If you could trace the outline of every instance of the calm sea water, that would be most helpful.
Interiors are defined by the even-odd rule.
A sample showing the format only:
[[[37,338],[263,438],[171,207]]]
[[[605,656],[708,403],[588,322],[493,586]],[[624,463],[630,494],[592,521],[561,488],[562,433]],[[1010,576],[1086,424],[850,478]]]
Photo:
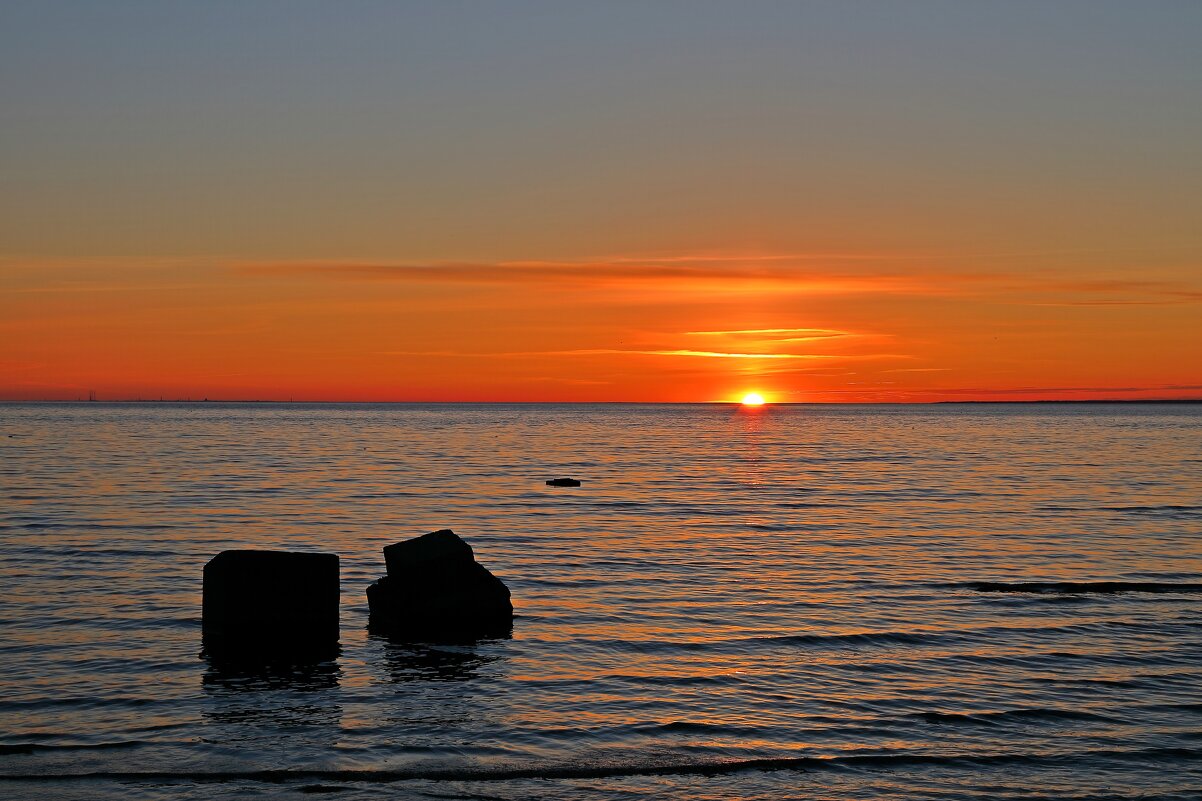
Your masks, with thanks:
[[[350,799],[823,799],[1198,798],[1202,793],[1202,595],[1179,592],[1090,595],[981,593],[964,582],[1041,580],[1202,582],[1202,406],[793,406],[746,412],[723,406],[113,404],[0,405],[0,797],[82,799],[305,797],[325,790]],[[342,652],[337,661],[287,670],[233,672],[206,662],[199,653],[202,564],[224,548],[330,550],[342,556]],[[365,586],[384,572],[382,546],[446,526],[456,530],[512,589],[518,617],[511,638],[456,646],[390,642],[367,634]],[[542,482],[563,474],[584,479],[580,489],[552,489]]]

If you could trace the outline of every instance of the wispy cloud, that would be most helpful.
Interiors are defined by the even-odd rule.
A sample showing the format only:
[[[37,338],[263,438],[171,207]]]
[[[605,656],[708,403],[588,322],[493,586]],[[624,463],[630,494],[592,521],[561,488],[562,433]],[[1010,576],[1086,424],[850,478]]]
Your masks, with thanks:
[[[571,386],[601,386],[612,385],[612,381],[590,379],[568,378],[548,376],[538,376],[525,379],[526,381],[559,384]]]
[[[1136,300],[1101,299],[1087,300],[1031,303],[1026,305],[1045,307],[1105,307],[1128,306],[1168,306],[1188,304],[1202,301],[1202,296],[1196,298],[1188,297]]]
[[[670,264],[681,263],[715,264],[722,263],[825,262],[886,262],[924,260],[930,260],[930,256],[925,254],[874,253],[858,252],[832,251],[828,252],[753,253],[692,253],[661,255],[620,255],[607,260],[617,262]]]
[[[36,294],[84,293],[113,293],[136,292],[176,291],[203,289],[210,287],[210,284],[194,283],[108,284],[93,282],[56,282],[44,285],[8,288],[4,289],[6,293]]]
[[[590,350],[560,351],[560,355],[632,354],[639,355],[693,357],[713,358],[758,359],[825,359],[834,357],[827,355],[783,353],[747,353],[691,350],[687,349],[665,350],[632,350],[610,349],[596,349]]]
[[[781,341],[806,341],[820,339],[853,336],[852,332],[832,329],[810,328],[767,328],[765,329],[744,329],[728,330],[694,331],[683,332],[687,335],[704,336],[752,336],[767,335],[796,334],[802,336],[793,336]],[[772,339],[779,339],[773,335]]]
[[[1070,281],[1053,281],[1039,284],[1037,288],[1044,294],[1059,295],[1070,295],[1052,300],[1033,302],[1029,305],[1046,306],[1151,306],[1188,304],[1202,302],[1202,290],[1182,282],[1140,279],[1089,279]]]
[[[487,263],[263,263],[235,265],[234,269],[242,275],[285,278],[315,278],[334,281],[365,281],[611,289],[656,289],[704,293],[785,292],[819,294],[898,293],[947,293],[949,285],[960,282],[955,276],[928,277],[889,270],[841,269],[829,264],[808,264],[792,258],[749,258],[699,259],[691,257],[671,260],[543,261],[522,261]]]
[[[761,328],[757,329],[737,329],[690,331],[683,332],[683,336],[700,336],[716,338],[725,338],[731,341],[735,348],[742,350],[760,348],[769,349],[805,343],[814,343],[835,342],[841,340],[862,340],[870,339],[881,340],[892,339],[894,335],[861,332],[824,328]]]
[[[1181,283],[1158,280],[1136,279],[1090,279],[1084,280],[1050,282],[1046,288],[1053,290],[1091,292],[1124,293],[1146,292],[1153,293],[1180,294],[1198,297],[1202,297],[1202,293],[1185,287]]]
[[[610,355],[631,356],[654,356],[671,357],[784,360],[791,359],[823,359],[836,358],[830,355],[781,353],[746,353],[681,349],[667,350],[650,350],[597,348],[549,351],[471,352],[459,352],[442,350],[434,351],[381,351],[380,355],[405,356],[499,358],[510,358],[560,356],[569,357]]]

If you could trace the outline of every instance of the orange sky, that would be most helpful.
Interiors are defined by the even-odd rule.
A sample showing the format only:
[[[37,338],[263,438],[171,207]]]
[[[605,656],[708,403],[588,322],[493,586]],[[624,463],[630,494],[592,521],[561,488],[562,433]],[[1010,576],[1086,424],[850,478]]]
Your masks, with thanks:
[[[0,399],[149,398],[507,401],[716,401],[759,390],[773,402],[1202,397],[1202,3],[1082,1],[1022,4],[884,0],[737,4],[717,2],[622,4],[540,0],[477,4],[408,1],[331,4],[168,4],[130,0],[85,4],[46,1],[0,7]]]
[[[1048,257],[1021,255],[956,260],[913,256],[760,253],[626,257],[574,262],[407,264],[392,263],[155,261],[142,264],[5,262],[2,308],[4,397],[11,399],[76,398],[95,388],[100,398],[231,398],[341,400],[578,400],[697,401],[730,400],[754,389],[776,402],[911,401],[962,399],[1200,397],[1202,341],[1197,335],[1202,288],[1171,274],[1136,279],[1030,268]],[[957,269],[956,262],[972,261],[974,270]]]

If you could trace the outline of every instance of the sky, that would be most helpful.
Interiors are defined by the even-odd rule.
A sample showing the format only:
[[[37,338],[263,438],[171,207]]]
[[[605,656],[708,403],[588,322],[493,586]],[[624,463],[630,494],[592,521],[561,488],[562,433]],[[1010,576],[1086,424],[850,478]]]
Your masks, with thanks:
[[[0,0],[0,399],[168,398],[443,401],[726,401],[757,390],[776,403],[1202,397],[1202,4],[1195,0],[984,2],[813,1],[302,2],[80,2]]]

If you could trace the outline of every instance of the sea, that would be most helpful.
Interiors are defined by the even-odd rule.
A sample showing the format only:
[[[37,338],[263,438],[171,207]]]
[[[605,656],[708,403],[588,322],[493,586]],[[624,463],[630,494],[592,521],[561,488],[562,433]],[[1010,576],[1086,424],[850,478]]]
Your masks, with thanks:
[[[699,405],[128,403],[0,404],[0,798],[25,799],[522,799],[1200,799],[1202,794],[1202,405],[1177,404]],[[201,653],[201,580],[204,563],[226,548],[335,552],[341,559],[340,653],[325,662],[231,668]],[[383,546],[439,529],[452,528],[511,589],[516,615],[511,636],[453,643],[390,640],[367,632],[366,586],[384,574]],[[546,486],[561,475],[582,480],[579,488]]]

